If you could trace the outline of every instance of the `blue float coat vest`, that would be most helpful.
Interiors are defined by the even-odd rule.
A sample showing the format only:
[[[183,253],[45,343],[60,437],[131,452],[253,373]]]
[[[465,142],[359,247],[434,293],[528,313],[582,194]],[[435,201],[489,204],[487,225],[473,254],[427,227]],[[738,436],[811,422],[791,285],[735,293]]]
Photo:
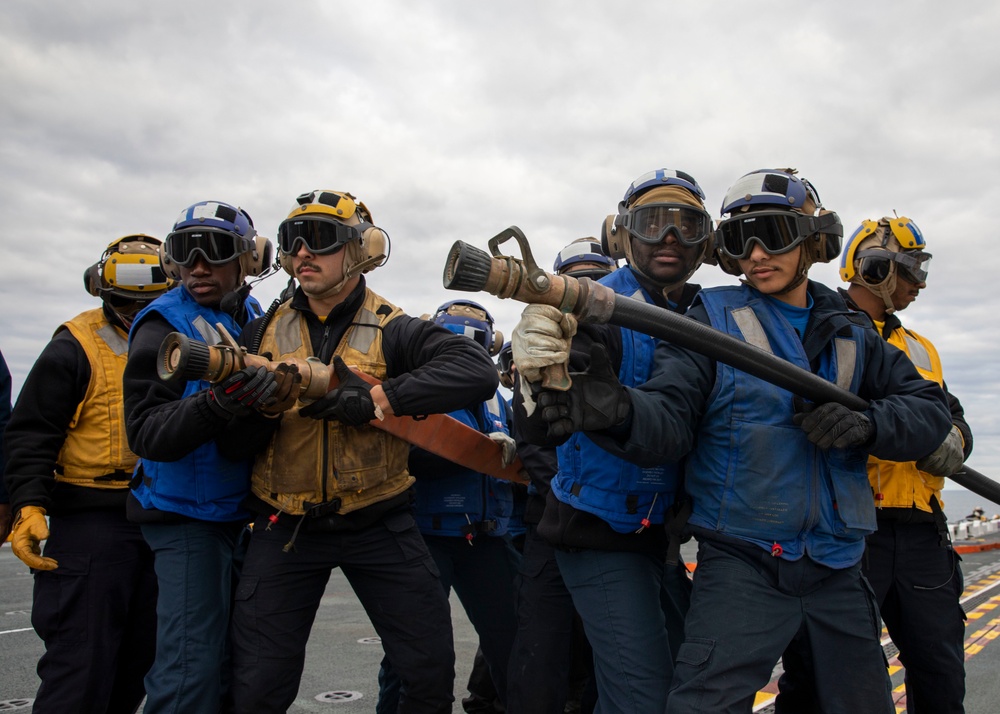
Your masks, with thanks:
[[[411,473],[416,479],[416,521],[421,532],[427,535],[454,536],[481,533],[497,536],[506,534],[513,508],[512,483],[463,468],[444,477],[411,468]],[[493,399],[470,408],[450,412],[450,416],[484,434],[495,432],[508,433],[509,408],[504,398],[498,392]]]
[[[663,524],[665,512],[673,502],[676,490],[678,469],[675,463],[666,463],[653,467],[641,467],[613,456],[598,446],[583,433],[575,433],[557,450],[559,470],[551,482],[551,489],[557,499],[579,510],[591,513],[606,521],[617,533],[632,533],[642,528],[644,518],[651,524]],[[621,327],[622,359],[618,377],[623,386],[636,387],[649,379],[657,339]],[[637,281],[632,270],[625,266],[598,281],[620,294],[654,304],[653,300]]]
[[[239,506],[249,491],[252,459],[233,461],[221,456],[214,441],[209,441],[175,462],[158,462],[141,459],[137,468],[142,468],[143,479],[132,492],[144,508],[177,513],[201,520],[223,522],[243,519],[250,515]],[[180,285],[154,301],[137,315],[132,326],[133,333],[149,314],[158,314],[178,331],[193,339],[210,344],[217,344],[221,341],[214,325],[219,322],[236,338],[243,331],[230,314],[199,305],[184,287]],[[182,397],[187,397],[212,386],[206,381],[188,381]],[[250,319],[262,316],[262,310],[255,299],[247,297],[246,304]]]
[[[875,514],[866,470],[867,454],[860,449],[819,449],[808,441],[804,431],[793,423],[793,396],[790,392],[718,362],[715,385],[698,429],[695,448],[686,459],[686,489],[694,501],[689,524],[759,544],[780,557],[795,561],[805,555],[827,567],[844,568],[859,562],[864,549],[864,536],[875,529]],[[834,336],[824,347],[815,370],[811,368],[801,340],[770,299],[746,286],[705,289],[699,294],[713,326],[733,336],[763,348],[856,394],[862,375],[862,327],[850,325],[850,337]]]

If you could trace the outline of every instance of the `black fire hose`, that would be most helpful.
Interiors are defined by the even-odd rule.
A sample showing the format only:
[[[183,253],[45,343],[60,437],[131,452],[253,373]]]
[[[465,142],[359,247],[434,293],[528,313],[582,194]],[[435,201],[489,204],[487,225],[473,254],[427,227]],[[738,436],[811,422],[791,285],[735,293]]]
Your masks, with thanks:
[[[539,269],[534,263],[524,234],[514,226],[489,241],[494,257],[462,241],[455,242],[449,254],[444,273],[444,288],[473,292],[485,291],[502,298],[510,298],[530,304],[547,304],[572,313],[583,322],[608,323],[658,338],[699,353],[752,375],[816,403],[836,402],[856,411],[865,411],[869,405],[865,399],[783,359],[704,324],[650,304],[616,294],[608,288],[585,278],[577,280],[567,276],[552,276]],[[950,479],[980,496],[1000,506],[1000,484],[964,464]],[[521,245],[523,260],[499,254],[498,245],[512,237]]]
[[[619,295],[615,299],[609,323],[658,338],[712,358],[817,403],[836,402],[855,411],[865,411],[869,405],[865,399],[785,360],[732,337],[707,325],[650,304]],[[1000,506],[1000,484],[964,464],[959,471],[949,477],[953,481]]]

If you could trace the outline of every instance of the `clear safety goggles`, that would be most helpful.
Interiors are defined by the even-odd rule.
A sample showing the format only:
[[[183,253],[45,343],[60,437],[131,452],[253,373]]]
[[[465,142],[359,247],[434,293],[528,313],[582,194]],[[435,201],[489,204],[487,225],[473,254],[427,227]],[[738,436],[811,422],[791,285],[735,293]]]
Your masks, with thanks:
[[[667,235],[672,233],[677,241],[684,246],[691,247],[701,244],[712,234],[712,220],[707,212],[687,205],[664,203],[654,203],[628,209],[620,209],[620,222],[630,235],[642,242],[650,244],[657,244],[665,240]]]
[[[211,265],[221,265],[234,260],[249,249],[247,239],[229,232],[210,228],[198,228],[181,230],[168,235],[164,243],[165,254],[178,265],[187,268],[192,267],[200,256]]]
[[[839,221],[835,213],[830,213],[816,217],[803,215],[787,211],[754,211],[727,219],[720,223],[715,233],[718,247],[728,256],[734,259],[746,259],[752,251],[752,245],[755,241],[767,254],[776,255],[786,253],[792,250],[807,237],[825,229],[834,227]]]
[[[344,224],[338,221],[310,218],[288,219],[280,225],[278,231],[278,244],[280,252],[286,255],[294,255],[300,248],[300,244],[304,245],[309,252],[319,255],[334,254],[349,242],[361,239],[362,233],[358,226]]]
[[[857,272],[866,285],[873,287],[881,286],[889,277],[892,271],[892,264],[895,262],[898,276],[911,283],[917,284],[926,282],[930,260],[932,255],[921,250],[915,250],[911,252],[895,252],[882,249],[861,250],[856,256],[859,260]]]

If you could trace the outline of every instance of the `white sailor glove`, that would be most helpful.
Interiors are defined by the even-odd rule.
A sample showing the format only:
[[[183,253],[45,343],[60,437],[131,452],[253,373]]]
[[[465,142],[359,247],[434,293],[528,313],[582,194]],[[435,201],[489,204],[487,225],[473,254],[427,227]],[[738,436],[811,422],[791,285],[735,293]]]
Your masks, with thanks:
[[[491,440],[499,445],[501,449],[501,463],[504,468],[510,465],[514,460],[516,456],[516,443],[514,439],[508,435],[502,432],[492,432],[487,435]]]
[[[930,454],[917,461],[916,465],[919,470],[934,476],[949,477],[956,473],[964,463],[963,440],[959,428],[953,425],[949,433],[939,447]]]
[[[522,380],[534,383],[542,381],[542,369],[554,365],[564,365],[568,363],[572,338],[576,334],[577,322],[573,315],[560,312],[557,308],[547,305],[538,305],[532,304],[525,308],[512,336],[512,357]]]

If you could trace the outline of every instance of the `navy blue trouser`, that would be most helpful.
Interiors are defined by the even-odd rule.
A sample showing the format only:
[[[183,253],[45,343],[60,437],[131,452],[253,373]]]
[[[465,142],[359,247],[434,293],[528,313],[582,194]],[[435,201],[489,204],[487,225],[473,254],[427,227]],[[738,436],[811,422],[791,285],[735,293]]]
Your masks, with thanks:
[[[304,665],[306,646],[315,616],[333,568],[340,567],[367,613],[402,681],[398,712],[402,714],[451,714],[454,678],[454,653],[450,608],[435,565],[409,511],[395,511],[363,530],[313,533],[300,530],[290,551],[282,551],[292,537],[292,529],[280,523],[268,529],[268,520],[262,516],[255,522],[237,590],[232,629],[234,672],[233,696],[237,713],[286,712],[295,699]]]
[[[908,712],[942,714],[964,712],[965,678],[964,652],[965,616],[960,600],[964,587],[959,555],[950,548],[942,546],[934,523],[903,523],[884,521],[868,539],[864,571],[877,596],[883,621],[894,644],[898,647],[900,662],[904,665]]]
[[[136,712],[144,696],[143,678],[154,660],[157,588],[152,555],[137,526],[126,521],[124,507],[119,511],[104,510],[52,516],[49,521],[50,533],[43,554],[58,561],[59,567],[52,571],[35,571],[31,622],[46,648],[36,668],[41,681],[32,711],[114,714]]]
[[[880,624],[874,594],[862,575],[860,564],[835,571],[804,557],[796,562],[774,557],[767,551],[752,544],[740,545],[704,540],[700,541],[690,609],[685,626],[685,640],[678,655],[666,709],[668,714],[751,712],[756,692],[767,684],[776,663],[800,630],[807,635],[809,657],[813,660],[817,696],[828,714],[893,713],[889,678],[880,644]]]
[[[216,714],[225,703],[229,688],[230,670],[228,638],[234,579],[234,556],[243,523],[221,523],[192,520],[178,523],[141,524],[143,536],[153,551],[159,590],[157,609],[157,633],[155,661],[145,680],[147,696],[143,714]]]
[[[495,687],[503,703],[506,699],[507,667],[516,626],[514,599],[514,580],[516,573],[516,561],[511,546],[504,538],[478,535],[471,545],[461,536],[435,536],[423,535],[424,540],[440,572],[441,584],[446,597],[454,589],[479,637],[480,645]],[[397,688],[393,681],[398,679],[399,665],[387,650],[379,677],[380,697],[377,712],[395,712],[394,692]]]
[[[594,674],[598,697],[596,711],[602,714],[644,714],[664,711],[675,653],[681,640],[690,583],[682,565],[666,565],[662,558],[643,553],[591,550],[558,551],[556,559],[565,584],[580,615],[593,652]]]
[[[556,561],[554,548],[538,534],[535,525],[528,525],[521,563],[516,581],[516,601],[518,621],[508,672],[508,711],[529,714],[562,714],[569,695],[573,659],[576,655],[583,659],[587,679],[592,680],[593,658],[570,594],[564,583]]]
[[[863,572],[874,589],[882,618],[904,665],[907,711],[916,714],[961,714],[964,710],[965,679],[964,658],[965,615],[959,601],[964,588],[959,555],[942,543],[934,523],[903,523],[880,520],[878,531],[868,537]],[[813,686],[813,664],[809,655],[807,638],[801,632],[783,658],[785,672],[779,682],[780,690],[775,709],[778,714],[797,714],[823,711]]]

